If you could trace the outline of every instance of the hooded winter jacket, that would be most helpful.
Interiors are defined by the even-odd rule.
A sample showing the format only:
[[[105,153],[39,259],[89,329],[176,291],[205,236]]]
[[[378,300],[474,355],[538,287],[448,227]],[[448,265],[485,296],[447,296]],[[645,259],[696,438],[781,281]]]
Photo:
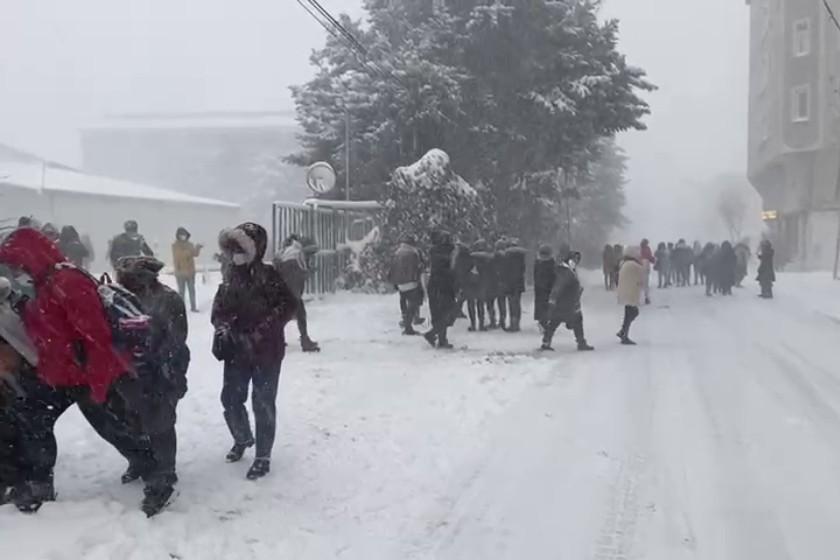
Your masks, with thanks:
[[[119,283],[136,295],[151,320],[151,339],[152,359],[155,364],[160,366],[164,383],[153,389],[154,397],[172,394],[177,398],[183,397],[187,390],[187,381],[186,376],[190,361],[190,352],[187,346],[188,324],[186,311],[183,299],[175,291],[158,281],[158,274],[163,267],[163,263],[152,257],[142,257],[135,259],[127,259],[122,262],[118,274]]]
[[[246,223],[220,234],[220,246],[223,252],[230,254],[232,245],[237,247],[248,257],[248,263],[241,265],[231,265],[228,279],[219,287],[214,300],[211,321],[217,330],[228,333],[231,346],[231,360],[242,363],[278,364],[285,355],[284,326],[296,314],[297,298],[274,267],[263,262],[267,246],[267,234],[264,228],[254,223]]]
[[[86,260],[90,257],[89,251],[82,242],[76,229],[72,226],[63,226],[59,239],[59,248],[64,255],[71,263],[80,268],[83,268]]]
[[[629,247],[625,252],[625,257],[620,269],[618,287],[617,288],[619,305],[639,307],[641,303],[643,286],[644,286],[645,268],[640,262],[641,256],[641,251],[639,247]]]
[[[23,228],[12,233],[0,246],[0,262],[24,271],[33,279],[36,296],[26,302],[22,314],[27,333],[35,345],[38,355],[38,374],[44,382],[54,387],[89,387],[94,401],[103,402],[112,383],[129,369],[129,360],[118,353],[113,344],[112,335],[96,285],[85,273],[72,267],[59,267],[65,260],[58,248],[46,237],[35,229]]]
[[[177,278],[186,279],[194,277],[196,273],[195,259],[200,255],[201,248],[196,246],[189,240],[191,235],[185,228],[179,227],[176,232],[176,240],[172,245],[173,263],[174,273]],[[185,240],[180,238],[185,236]]]

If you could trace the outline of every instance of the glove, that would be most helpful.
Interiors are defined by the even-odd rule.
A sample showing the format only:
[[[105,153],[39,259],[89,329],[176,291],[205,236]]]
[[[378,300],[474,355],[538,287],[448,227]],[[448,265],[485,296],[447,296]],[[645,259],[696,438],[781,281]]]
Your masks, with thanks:
[[[231,333],[229,327],[223,326],[216,329],[213,340],[212,347],[212,352],[218,361],[226,361],[232,359],[233,355],[233,343]]]

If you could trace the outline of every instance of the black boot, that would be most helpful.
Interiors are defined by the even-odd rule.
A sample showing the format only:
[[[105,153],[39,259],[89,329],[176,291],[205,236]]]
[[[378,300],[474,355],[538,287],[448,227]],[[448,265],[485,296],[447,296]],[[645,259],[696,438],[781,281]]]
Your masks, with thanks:
[[[0,506],[4,505],[11,502],[11,494],[10,496],[11,490],[7,486],[0,484]]]
[[[308,337],[301,337],[301,348],[303,352],[320,352],[320,348],[317,342],[313,341]]]
[[[27,513],[36,513],[45,502],[55,501],[56,496],[52,482],[38,482],[28,481],[16,485],[9,497],[20,512]]]
[[[122,484],[128,484],[135,481],[139,479],[148,473],[149,468],[139,465],[129,464],[127,470],[122,474],[121,479]]]
[[[433,348],[436,347],[437,339],[437,332],[433,329],[423,335],[425,340],[430,344]]]
[[[593,346],[589,345],[585,339],[580,339],[577,343],[577,350],[580,351],[591,351],[595,350]]]
[[[235,443],[231,449],[226,456],[226,461],[230,463],[237,462],[242,458],[246,449],[254,445],[254,441],[253,440],[243,443]]]
[[[248,471],[246,477],[249,480],[256,480],[265,476],[270,472],[270,459],[261,459],[257,458],[254,462]]]
[[[449,342],[445,330],[439,334],[438,339],[438,343],[437,347],[440,349],[452,349],[453,345]]]
[[[402,334],[406,336],[415,336],[421,334],[411,326],[408,327],[403,329],[403,330]]]
[[[171,503],[175,495],[175,491],[173,485],[166,485],[159,487],[146,487],[144,490],[144,498],[141,507],[142,510],[149,518],[159,513]]]

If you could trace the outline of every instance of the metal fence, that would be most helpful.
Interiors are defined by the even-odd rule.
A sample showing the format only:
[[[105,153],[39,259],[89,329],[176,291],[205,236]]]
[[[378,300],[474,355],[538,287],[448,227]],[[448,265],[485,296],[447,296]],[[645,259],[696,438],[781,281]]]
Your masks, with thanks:
[[[347,265],[348,256],[340,248],[349,241],[360,240],[372,230],[375,224],[371,212],[315,207],[299,203],[275,202],[273,206],[272,221],[272,254],[276,254],[281,247],[284,239],[295,233],[313,239],[321,250],[314,257],[306,288],[306,293],[319,294],[334,292],[336,288],[336,283]]]

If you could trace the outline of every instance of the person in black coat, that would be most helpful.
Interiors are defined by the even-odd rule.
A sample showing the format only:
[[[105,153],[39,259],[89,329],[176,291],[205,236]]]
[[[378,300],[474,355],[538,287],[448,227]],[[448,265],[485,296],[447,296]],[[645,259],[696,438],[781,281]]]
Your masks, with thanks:
[[[150,471],[139,473],[130,469],[124,480],[141,474],[145,483],[143,510],[149,515],[154,515],[164,507],[172,496],[177,479],[176,468],[177,434],[175,429],[177,404],[187,392],[187,372],[190,361],[190,352],[187,346],[188,325],[185,304],[180,294],[159,282],[158,275],[164,264],[153,257],[125,257],[118,262],[117,277],[119,283],[137,296],[145,312],[151,319],[150,361],[153,366],[146,377],[140,379],[138,390],[142,395],[140,401],[142,409],[138,411],[143,432],[148,438],[153,460]]]
[[[761,242],[758,257],[760,263],[758,268],[757,281],[759,282],[761,289],[760,297],[767,299],[773,299],[773,284],[776,279],[774,264],[774,250],[770,241],[766,239]]]
[[[543,336],[541,350],[551,351],[553,337],[558,327],[563,324],[574,333],[579,351],[590,351],[595,349],[585,340],[581,302],[583,288],[578,278],[576,270],[582,255],[578,252],[571,252],[556,267],[555,281],[549,297],[549,310]]]
[[[502,289],[502,297],[508,308],[510,320],[508,332],[520,332],[521,318],[521,298],[525,288],[526,258],[527,250],[521,247],[516,239],[511,239],[502,256],[500,273]],[[505,307],[503,302],[500,307]]]
[[[415,321],[418,316],[424,300],[424,295],[421,278],[424,267],[422,256],[416,246],[416,239],[410,235],[404,235],[394,253],[389,272],[389,281],[400,294],[400,308],[402,319],[400,323],[404,335],[415,335],[419,334],[414,328]]]
[[[124,232],[116,236],[111,242],[109,253],[109,258],[113,268],[116,271],[118,267],[119,260],[124,257],[143,256],[155,256],[151,248],[150,248],[143,237],[138,231],[139,228],[137,222],[132,219],[124,223]]]
[[[476,264],[476,259],[472,256],[470,248],[462,242],[457,242],[455,248],[453,266],[456,280],[457,296],[455,307],[456,313],[460,310],[465,300],[467,305],[470,324],[469,331],[474,333],[477,329],[477,319],[480,330],[484,330],[485,324],[485,310],[479,299],[479,279]]]
[[[534,286],[534,318],[544,331],[548,320],[549,304],[549,298],[555,281],[557,264],[553,256],[551,247],[547,245],[541,245],[538,251],[537,259],[534,264],[533,274]]]
[[[475,263],[475,268],[478,278],[478,306],[483,309],[488,321],[488,325],[479,327],[480,331],[492,330],[498,328],[495,305],[499,292],[497,262],[495,254],[490,251],[485,240],[477,240],[471,248],[471,255]]]
[[[715,264],[716,272],[716,277],[719,289],[722,295],[732,295],[732,289],[736,282],[737,257],[732,245],[729,241],[724,241],[721,246],[717,256]]]
[[[432,245],[430,251],[430,275],[427,288],[432,327],[424,336],[428,343],[434,347],[445,349],[452,348],[447,337],[447,329],[452,325],[454,318],[456,295],[456,283],[453,265],[453,252],[455,248],[449,233],[441,230],[433,230],[430,235]]]
[[[69,261],[78,268],[85,268],[85,262],[90,258],[90,253],[86,247],[82,242],[77,230],[72,226],[64,226],[61,231],[59,238],[58,246],[60,250]]]
[[[254,223],[246,223],[229,230],[224,230],[220,235],[219,244],[222,251],[230,256],[231,268],[228,279],[220,285],[214,299],[211,321],[215,328],[213,351],[216,358],[224,362],[224,380],[221,398],[226,422],[235,442],[226,457],[229,462],[239,461],[247,448],[256,444],[256,458],[246,477],[252,480],[265,476],[270,470],[270,460],[276,432],[276,398],[281,367],[285,352],[284,327],[296,312],[297,297],[286,285],[278,271],[274,267],[263,262],[267,245],[267,234],[264,228]],[[256,442],[253,435],[245,406],[249,385],[252,385],[252,405],[256,427]]]

